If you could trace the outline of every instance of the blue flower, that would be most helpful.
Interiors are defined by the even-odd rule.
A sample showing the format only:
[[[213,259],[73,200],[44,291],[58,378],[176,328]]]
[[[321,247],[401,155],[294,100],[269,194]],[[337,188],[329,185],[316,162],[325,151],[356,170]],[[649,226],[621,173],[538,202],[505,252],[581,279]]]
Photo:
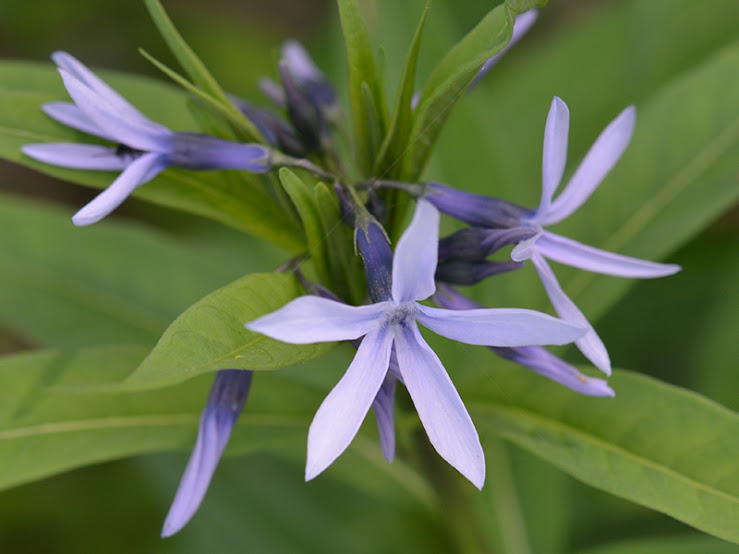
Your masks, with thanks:
[[[180,531],[189,521],[196,512],[206,493],[212,477],[230,437],[233,426],[241,413],[248,397],[253,372],[248,370],[221,370],[216,374],[207,403],[202,413],[196,443],[181,480],[176,494],[162,529],[162,537],[168,537]]]
[[[70,54],[57,51],[52,57],[57,64],[66,88],[74,102],[51,102],[42,106],[45,113],[54,119],[77,130],[114,142],[117,146],[68,143],[46,143],[25,145],[22,150],[26,155],[43,162],[63,167],[79,169],[122,171],[121,175],[104,191],[79,211],[73,218],[74,225],[87,225],[98,221],[110,213],[122,203],[135,188],[150,181],[163,170],[171,166],[189,169],[238,169],[259,173],[269,170],[270,149],[256,144],[244,144],[195,133],[175,132],[150,120]]]
[[[417,322],[443,336],[469,344],[504,346],[569,343],[582,335],[584,329],[534,311],[517,309],[489,309],[458,311],[427,307],[417,302],[431,296],[436,288],[434,278],[437,262],[439,212],[429,203],[420,199],[412,221],[398,243],[392,262],[391,297],[370,305],[351,306],[316,296],[305,296],[295,299],[279,310],[246,324],[248,329],[285,342],[300,344],[356,339],[364,337],[348,370],[321,405],[310,427],[305,479],[312,479],[329,466],[349,445],[373,402],[378,401],[381,408],[389,404],[383,400],[385,390],[378,395],[386,379],[393,349],[397,357],[398,372],[409,393],[432,445],[442,457],[480,489],[483,485],[485,473],[484,457],[476,430],[462,401],[440,360],[421,336]]]
[[[569,123],[569,112],[565,103],[555,96],[546,122],[543,152],[542,177],[542,193],[539,206],[534,210],[528,210],[505,200],[459,191],[440,184],[429,183],[426,199],[434,204],[440,211],[473,225],[496,228],[528,227],[537,230],[534,236],[519,243],[511,254],[514,261],[531,260],[557,313],[567,321],[588,328],[588,332],[576,341],[576,345],[593,364],[607,374],[611,372],[610,359],[603,343],[580,310],[562,289],[546,259],[593,272],[622,277],[653,278],[670,275],[682,269],[678,265],[656,263],[601,250],[547,231],[543,227],[560,222],[576,211],[590,196],[622,155],[631,140],[635,123],[635,109],[632,105],[618,115],[601,133],[562,192],[553,200],[554,194],[563,176],[566,160]]]

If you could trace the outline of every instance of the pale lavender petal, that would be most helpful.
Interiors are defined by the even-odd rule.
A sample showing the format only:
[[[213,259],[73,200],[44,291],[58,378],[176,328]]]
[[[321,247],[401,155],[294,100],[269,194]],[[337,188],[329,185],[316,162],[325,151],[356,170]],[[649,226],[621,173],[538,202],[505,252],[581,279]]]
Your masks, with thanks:
[[[470,88],[474,87],[503,56],[510,48],[522,38],[534,23],[538,16],[538,11],[534,9],[518,15],[515,19],[511,38],[507,45],[499,52],[487,60],[482,67],[471,83]]]
[[[593,272],[621,277],[642,278],[655,278],[674,274],[682,269],[679,265],[658,263],[621,255],[595,248],[550,232],[545,231],[536,245],[536,249],[544,256],[557,262]]]
[[[385,459],[389,462],[393,461],[395,453],[395,438],[394,415],[395,393],[397,379],[388,372],[373,402],[373,409],[377,423],[380,443]]]
[[[380,324],[380,318],[383,312],[388,306],[387,302],[361,306],[352,306],[317,296],[303,296],[293,300],[278,310],[245,324],[247,329],[287,343],[304,344],[356,339],[377,328]]]
[[[431,443],[440,455],[478,488],[482,488],[485,478],[485,467],[484,456],[477,432],[467,410],[440,360],[422,338],[415,323],[409,321],[407,325],[395,327],[395,346],[401,374]]]
[[[434,276],[437,264],[438,255],[439,213],[435,207],[427,201],[420,199],[417,204],[413,219],[398,242],[394,255],[392,281],[392,297],[395,302],[400,303],[425,299],[432,295],[435,289]]]
[[[89,88],[102,98],[122,117],[144,123],[153,124],[150,120],[118,93],[108,85],[88,68],[78,60],[66,52],[61,51],[57,51],[50,56],[57,66],[70,74]]]
[[[109,140],[115,140],[106,133],[87,117],[81,109],[73,103],[69,102],[50,102],[43,105],[41,109],[50,117],[63,124],[88,134],[100,137]]]
[[[346,448],[350,444],[357,432],[380,388],[387,372],[392,343],[392,334],[388,332],[386,327],[369,332],[362,342],[351,364],[342,378],[325,399],[319,408],[309,429],[305,480],[311,480],[328,467]]]
[[[566,187],[553,203],[547,213],[538,214],[537,222],[543,225],[556,223],[566,218],[580,207],[589,197],[623,154],[631,139],[634,130],[636,111],[634,106],[629,106],[607,126],[594,143]]]
[[[36,143],[22,146],[21,151],[26,155],[39,161],[61,167],[79,169],[120,171],[126,168],[131,162],[133,158],[119,155],[114,148],[98,145],[71,143]]]
[[[538,252],[531,258],[553,306],[561,318],[569,322],[588,329],[587,333],[574,342],[584,355],[597,367],[607,375],[611,375],[611,363],[606,348],[601,340],[580,310],[568,296],[563,291],[547,262]]]
[[[206,493],[211,480],[224,450],[229,440],[233,426],[241,413],[247,399],[253,372],[248,370],[221,370],[216,375],[206,406],[201,415],[197,441],[180,482],[176,495],[165,521],[162,532],[162,537],[168,537],[176,533],[184,527],[196,512]]]
[[[83,226],[95,223],[112,212],[128,197],[135,188],[149,181],[167,166],[159,153],[147,153],[134,160],[112,184],[74,215],[72,219],[74,224],[78,226]]]
[[[76,104],[93,123],[99,127],[109,136],[116,141],[136,149],[142,150],[163,151],[167,149],[167,139],[173,133],[164,127],[147,120],[141,121],[135,118],[129,118],[125,113],[118,110],[103,97],[97,94],[86,85],[61,68],[59,71],[64,81],[65,87]]]
[[[285,108],[287,104],[286,95],[282,86],[278,83],[271,79],[264,77],[259,80],[258,84],[261,91],[278,107]]]
[[[605,380],[590,377],[583,374],[570,365],[540,346],[526,346],[522,347],[491,347],[492,351],[498,355],[528,368],[536,373],[561,384],[580,394],[602,397],[612,397],[616,395]]]
[[[419,305],[416,320],[439,335],[468,344],[491,346],[515,346],[553,344],[559,345],[570,343],[583,336],[585,329],[580,325],[575,325],[534,310],[501,308],[495,309],[450,310]]]
[[[559,97],[554,97],[548,116],[545,129],[543,150],[542,171],[542,194],[537,213],[546,214],[550,207],[553,196],[562,178],[566,164],[569,126],[569,111],[566,104]]]

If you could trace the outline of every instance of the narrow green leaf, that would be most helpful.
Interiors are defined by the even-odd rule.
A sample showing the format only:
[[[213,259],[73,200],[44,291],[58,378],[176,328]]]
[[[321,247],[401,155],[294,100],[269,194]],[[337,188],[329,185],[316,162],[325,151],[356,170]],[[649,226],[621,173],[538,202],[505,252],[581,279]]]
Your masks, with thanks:
[[[359,167],[364,171],[369,171],[372,161],[369,156],[370,134],[366,110],[367,106],[362,94],[362,84],[367,83],[373,92],[376,74],[374,59],[368,32],[361,14],[357,0],[337,0],[347,53],[347,59],[349,70],[349,90],[352,118],[354,130],[354,147]],[[374,105],[377,99],[373,98]]]
[[[65,385],[83,382],[89,385],[121,380],[145,356],[145,349],[127,347],[106,347],[77,351],[45,351],[0,358],[0,488],[6,488],[84,465],[145,452],[192,448],[200,413],[206,401],[211,379],[197,379],[178,386],[157,391],[113,394],[104,393],[82,394],[63,390]],[[228,450],[244,452],[271,446],[303,444],[308,423],[323,393],[307,385],[292,382],[276,374],[255,378],[247,407],[234,431]]]
[[[279,172],[280,181],[299,213],[307,240],[310,257],[321,282],[333,289],[333,276],[329,270],[327,245],[326,238],[327,232],[323,224],[317,204],[312,192],[312,187],[301,179],[301,178],[288,168],[282,168]]]
[[[368,157],[373,158],[380,149],[383,133],[380,117],[380,113],[374,99],[372,91],[368,83],[363,82],[361,86],[361,93],[363,108],[363,113],[365,114],[368,137],[368,146],[369,150]]]
[[[230,101],[227,95],[199,58],[184,40],[175,27],[158,0],[145,0],[145,4],[156,26],[173,54],[195,85],[201,88],[204,94],[220,105],[220,109],[228,113],[230,118],[238,122],[237,128],[242,131],[243,139],[248,141],[265,142],[258,130]],[[147,59],[154,62],[153,58],[147,55]]]
[[[295,278],[284,274],[264,273],[249,275],[214,292],[193,305],[171,324],[154,349],[129,378],[122,384],[124,389],[137,389],[161,387],[179,383],[203,373],[227,368],[261,370],[282,368],[295,365],[323,355],[332,348],[333,344],[296,345],[283,343],[245,329],[244,324],[281,307],[302,293]]]
[[[609,382],[617,393],[616,399],[587,398],[515,368],[497,373],[494,382],[488,373],[467,387],[466,401],[478,426],[483,425],[547,460],[580,480],[614,494],[663,512],[692,526],[725,539],[739,541],[739,469],[736,464],[739,454],[739,415],[698,395],[637,374],[617,370]]]
[[[151,346],[171,322],[188,306],[212,290],[227,283],[243,273],[248,266],[241,261],[234,263],[211,255],[203,248],[185,247],[160,232],[134,225],[113,223],[82,229],[73,227],[68,210],[0,194],[0,322],[31,340],[42,344],[64,347],[87,346],[97,344],[140,344]]]
[[[265,142],[261,139],[255,139],[255,129],[251,123],[243,116],[234,113],[233,109],[206,92],[196,86],[142,49],[138,51],[153,65],[176,83],[195,97],[203,101],[206,106],[207,106],[218,115],[226,119],[238,132],[234,133],[229,130],[233,136],[228,136],[228,138],[247,140],[259,140]]]
[[[683,535],[671,536],[625,540],[578,551],[578,554],[701,554],[736,554],[736,546],[726,542],[707,536]]]
[[[167,206],[210,218],[271,241],[292,251],[299,251],[305,247],[291,215],[260,184],[262,177],[241,172],[221,171],[192,171],[169,169],[150,183],[135,190],[133,195]],[[108,172],[74,170],[57,167],[37,162],[23,155],[20,150],[22,145],[35,142],[95,142],[95,139],[54,122],[39,109],[43,103],[67,97],[57,73],[50,66],[18,62],[2,62],[0,66],[0,105],[13,107],[0,111],[0,157],[65,180],[98,188],[105,188],[114,180],[115,174]],[[192,129],[196,126],[186,107],[187,95],[173,87],[145,78],[116,74],[103,73],[104,78],[145,113],[156,114],[155,120],[175,130]]]
[[[415,79],[416,67],[423,31],[431,4],[429,0],[426,5],[411,43],[402,74],[391,121],[382,145],[375,161],[373,174],[380,178],[395,178],[399,176],[401,166],[400,161],[408,144],[412,118],[411,102],[415,89]]]
[[[418,105],[414,111],[413,125],[408,143],[411,147],[404,159],[402,178],[413,181],[418,179],[442,129],[454,106],[459,100],[485,61],[498,52],[507,44],[511,37],[513,22],[516,12],[507,5],[500,5],[488,13],[475,28],[456,44],[435,68],[422,90]]]

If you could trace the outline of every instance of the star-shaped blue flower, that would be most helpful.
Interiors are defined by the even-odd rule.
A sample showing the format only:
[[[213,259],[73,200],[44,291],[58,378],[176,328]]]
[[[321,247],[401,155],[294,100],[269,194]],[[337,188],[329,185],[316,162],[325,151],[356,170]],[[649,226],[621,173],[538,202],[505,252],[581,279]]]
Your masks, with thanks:
[[[455,190],[442,184],[430,183],[426,198],[443,212],[475,226],[499,228],[530,227],[537,231],[534,236],[518,244],[511,254],[514,261],[531,260],[557,313],[567,321],[588,328],[588,332],[576,341],[578,348],[600,369],[610,376],[611,364],[606,348],[583,314],[562,289],[546,259],[593,272],[622,277],[653,278],[670,275],[682,269],[678,265],[657,263],[613,253],[592,247],[548,231],[543,227],[560,222],[576,211],[591,195],[622,155],[631,140],[635,123],[635,108],[631,106],[622,111],[601,133],[562,192],[554,199],[554,195],[562,178],[566,162],[569,124],[569,112],[565,103],[556,96],[551,105],[545,129],[542,170],[542,193],[539,206],[533,211],[504,200]]]
[[[78,169],[122,171],[121,175],[104,191],[73,216],[74,225],[82,226],[97,222],[118,207],[137,187],[150,181],[166,168],[174,166],[189,169],[238,169],[259,173],[269,170],[269,149],[259,144],[244,144],[196,133],[176,132],[150,120],[75,58],[64,52],[55,52],[52,57],[58,67],[66,88],[74,102],[50,102],[41,107],[48,116],[70,127],[113,142],[116,146],[69,143],[42,143],[23,146],[22,151],[34,159],[57,166]]]
[[[442,363],[420,334],[418,323],[447,338],[474,345],[512,346],[568,343],[580,337],[586,330],[538,312],[520,309],[486,309],[459,311],[427,307],[417,302],[430,297],[435,291],[434,275],[437,263],[439,212],[429,203],[420,199],[412,221],[398,243],[392,262],[391,298],[369,305],[351,306],[316,296],[305,296],[295,299],[279,310],[246,324],[248,329],[285,342],[300,344],[356,339],[364,336],[352,363],[343,377],[322,403],[310,427],[305,479],[312,479],[329,466],[349,445],[385,381],[392,352],[396,353],[399,374],[410,395],[432,445],[442,457],[480,489],[483,485],[485,473],[484,456],[476,430],[464,405]]]

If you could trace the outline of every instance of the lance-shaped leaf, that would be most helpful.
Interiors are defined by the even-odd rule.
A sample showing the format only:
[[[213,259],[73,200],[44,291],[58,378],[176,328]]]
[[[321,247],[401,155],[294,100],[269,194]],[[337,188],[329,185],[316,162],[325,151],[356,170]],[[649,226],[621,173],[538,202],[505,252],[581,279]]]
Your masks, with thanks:
[[[147,350],[135,347],[101,347],[95,349],[63,351],[49,350],[0,358],[0,488],[6,488],[84,465],[146,452],[191,448],[195,438],[199,415],[207,397],[210,381],[207,377],[162,390],[130,393],[79,392],[81,386],[90,386],[123,379],[145,356]],[[270,446],[303,444],[306,428],[322,393],[309,385],[296,383],[275,374],[258,380],[258,389],[251,395],[249,406],[235,428],[228,450],[245,452]]]
[[[269,240],[290,250],[297,251],[303,247],[300,233],[289,211],[284,210],[276,199],[267,192],[260,177],[239,172],[198,172],[170,169],[145,186],[136,190],[133,195],[170,207],[210,218]],[[19,149],[25,144],[40,142],[90,142],[90,137],[54,122],[40,110],[42,104],[68,97],[57,73],[51,66],[17,62],[2,62],[0,66],[0,105],[13,108],[0,110],[0,157],[65,180],[98,188],[107,188],[116,176],[109,172],[65,169],[37,162],[23,155]],[[186,107],[187,95],[177,89],[146,78],[103,73],[103,78],[146,114],[156,114],[156,121],[176,130],[196,129],[195,124]]]
[[[515,15],[545,2],[537,2],[529,0],[509,0],[493,9],[463,38],[459,41],[439,63],[422,89],[418,105],[415,109],[413,123],[408,142],[411,146],[404,160],[402,178],[413,181],[419,178],[442,129],[452,110],[474,78],[485,61],[503,49],[511,37]]]
[[[623,371],[615,372],[610,382],[617,394],[616,398],[605,400],[576,396],[550,383],[520,371],[506,370],[492,380],[488,374],[469,385],[465,397],[476,421],[538,455],[588,484],[662,512],[704,531],[728,540],[739,541],[739,468],[735,462],[739,457],[739,415],[697,394],[639,375]]]
[[[302,293],[295,278],[284,274],[260,273],[249,275],[214,292],[193,305],[171,324],[154,349],[122,386],[130,389],[161,387],[181,382],[203,373],[220,369],[245,369],[258,370],[277,369],[295,365],[321,356],[331,349],[332,344],[295,345],[283,343],[244,329],[244,323],[276,310]]]
[[[68,209],[0,194],[0,322],[35,343],[61,347],[75,347],[99,344],[136,344],[151,347],[167,327],[183,310],[209,292],[243,274],[250,266],[242,260],[229,260],[200,248],[186,247],[160,232],[131,224],[110,223],[83,230],[73,227]]]

